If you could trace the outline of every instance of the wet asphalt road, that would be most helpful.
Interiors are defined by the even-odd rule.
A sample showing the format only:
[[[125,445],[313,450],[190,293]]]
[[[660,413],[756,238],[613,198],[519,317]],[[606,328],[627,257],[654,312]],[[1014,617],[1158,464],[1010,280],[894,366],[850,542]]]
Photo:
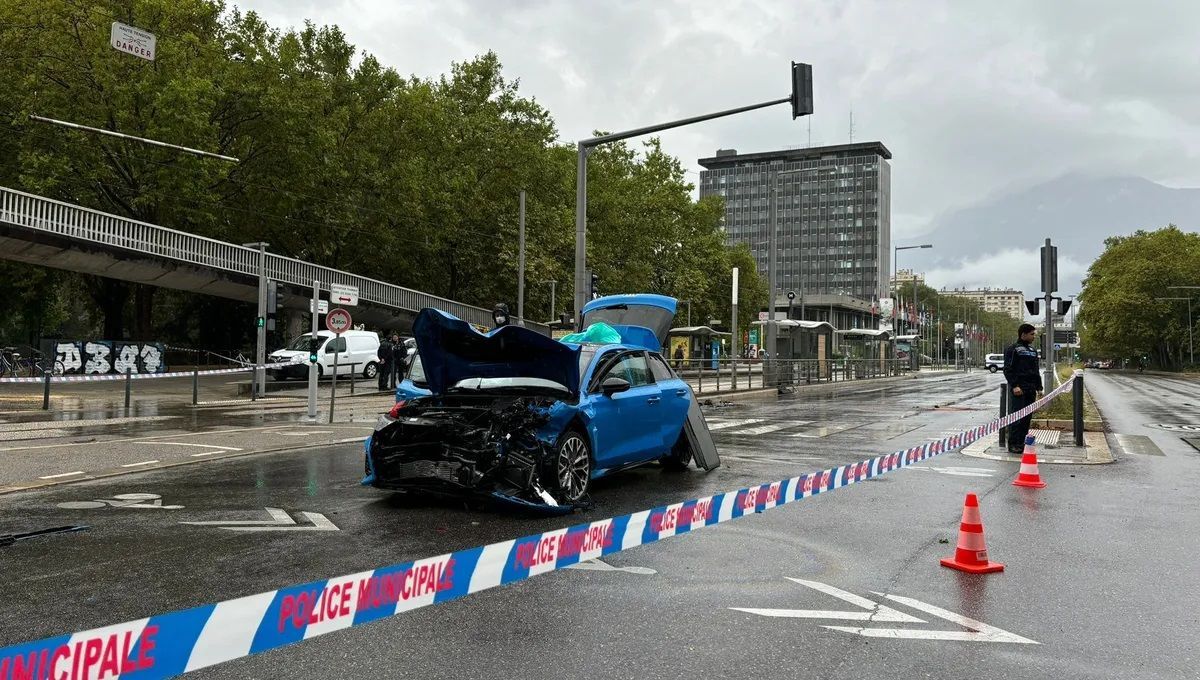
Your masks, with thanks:
[[[1043,466],[1048,488],[1035,492],[1011,487],[1012,466],[953,454],[854,487],[605,558],[610,565],[643,567],[656,573],[565,570],[199,672],[196,677],[656,677],[769,675],[773,677],[1196,677],[1198,607],[1194,560],[1200,545],[1194,525],[1198,454],[1188,444],[1154,433],[1164,456],[1120,455],[1113,466]],[[31,540],[0,550],[0,587],[13,594],[0,614],[0,644],[4,645],[395,563],[781,478],[918,444],[991,417],[998,377],[974,374],[929,377],[833,399],[805,398],[736,406],[707,412],[726,463],[716,471],[673,474],[648,466],[596,484],[594,510],[563,520],[491,514],[447,504],[416,502],[358,486],[363,456],[354,445],[266,455],[0,497],[0,532],[72,523],[90,524],[86,532]],[[1036,644],[871,638],[820,627],[826,625],[964,631],[964,627],[906,606],[891,605],[926,623],[888,624],[756,616],[730,607],[852,610],[856,607],[786,578],[814,580],[879,602],[876,592],[910,597],[1040,643]],[[1088,387],[1114,428],[1145,422],[1200,422],[1200,409],[1168,411],[1173,400],[1200,405],[1200,385],[1143,376],[1091,375]],[[936,560],[953,552],[963,493],[979,492],[992,557],[1009,565],[1005,573],[975,578],[940,568]],[[265,518],[265,506],[324,513],[340,532],[243,534],[177,523],[183,521]],[[151,493],[182,509],[62,509],[57,505],[129,493]]]

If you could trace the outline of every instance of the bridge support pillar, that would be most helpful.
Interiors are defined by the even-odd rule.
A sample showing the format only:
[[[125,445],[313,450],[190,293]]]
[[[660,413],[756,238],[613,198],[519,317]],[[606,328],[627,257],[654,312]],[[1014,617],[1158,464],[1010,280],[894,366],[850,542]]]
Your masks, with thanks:
[[[303,310],[297,309],[288,309],[282,310],[283,329],[283,333],[286,337],[286,342],[309,331],[306,324],[307,316]]]

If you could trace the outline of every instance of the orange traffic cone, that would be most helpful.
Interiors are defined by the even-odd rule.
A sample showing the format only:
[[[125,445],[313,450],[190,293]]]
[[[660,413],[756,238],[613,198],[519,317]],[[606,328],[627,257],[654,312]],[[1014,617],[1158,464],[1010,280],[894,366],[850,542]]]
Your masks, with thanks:
[[[969,573],[978,574],[1003,571],[1005,565],[989,561],[979,509],[977,496],[973,493],[968,493],[965,500],[956,551],[954,557],[940,559],[941,565]]]
[[[1026,439],[1018,477],[1011,483],[1015,486],[1033,488],[1042,488],[1047,485],[1041,480],[1038,467],[1034,436],[1028,435]]]

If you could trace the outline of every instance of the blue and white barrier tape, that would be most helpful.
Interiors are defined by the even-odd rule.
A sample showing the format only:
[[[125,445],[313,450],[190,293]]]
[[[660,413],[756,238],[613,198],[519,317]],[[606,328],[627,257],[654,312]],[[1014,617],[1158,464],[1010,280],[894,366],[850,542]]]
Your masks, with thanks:
[[[207,370],[194,372],[190,371],[155,373],[129,373],[129,378],[133,380],[186,377],[192,377],[195,373],[202,377],[206,376],[249,372],[255,369],[255,365],[247,365],[235,368]],[[53,384],[75,382],[122,381],[126,379],[126,374],[120,373],[108,373],[89,375],[70,375],[52,376],[49,381]],[[45,383],[45,377],[19,377],[15,378],[0,378],[0,384],[9,383]],[[267,364],[258,367],[267,369],[284,367],[305,362],[301,361],[292,361]]]
[[[854,484],[968,445],[1033,412],[1071,387],[1073,377],[1037,402],[1010,415],[935,442],[780,481],[515,539],[188,609],[0,649],[0,680],[15,678],[54,678],[58,680],[87,680],[114,677],[137,679],[165,678],[261,652],[502,585],[520,582],[533,576],[765,510]]]

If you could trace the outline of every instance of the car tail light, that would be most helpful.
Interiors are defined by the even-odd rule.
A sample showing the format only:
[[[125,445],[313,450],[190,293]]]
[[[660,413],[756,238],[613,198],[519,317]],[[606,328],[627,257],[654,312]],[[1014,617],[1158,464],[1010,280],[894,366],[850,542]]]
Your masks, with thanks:
[[[389,418],[396,419],[399,417],[399,413],[403,408],[406,404],[406,401],[401,400],[396,402],[391,408],[387,414]]]

